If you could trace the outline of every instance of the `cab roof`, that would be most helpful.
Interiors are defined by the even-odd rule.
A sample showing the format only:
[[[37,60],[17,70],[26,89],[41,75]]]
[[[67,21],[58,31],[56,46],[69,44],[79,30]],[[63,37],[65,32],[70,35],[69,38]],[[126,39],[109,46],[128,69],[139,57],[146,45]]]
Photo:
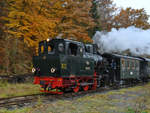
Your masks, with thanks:
[[[105,57],[106,56],[107,57],[108,56],[116,58],[121,58],[130,59],[143,61],[143,59],[141,58],[130,56],[126,56],[118,54],[117,54],[103,53],[105,54],[101,55]]]
[[[71,43],[82,44],[84,43],[80,42],[67,39],[50,39],[49,41],[45,40],[44,40],[39,43],[48,42],[55,41],[53,42],[57,41],[55,42],[62,41]]]

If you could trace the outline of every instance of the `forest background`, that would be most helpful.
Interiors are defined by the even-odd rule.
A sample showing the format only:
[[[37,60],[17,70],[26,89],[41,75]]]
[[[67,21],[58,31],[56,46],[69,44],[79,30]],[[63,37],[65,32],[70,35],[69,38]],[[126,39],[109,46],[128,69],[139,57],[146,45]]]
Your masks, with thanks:
[[[130,7],[124,9],[116,7],[113,0],[0,0],[0,75],[21,74],[30,73],[32,68],[32,57],[37,52],[38,42],[44,40],[48,38],[54,38],[60,35],[62,38],[73,39],[87,43],[92,42],[92,38],[96,31],[104,31],[109,32],[113,28],[119,29],[120,28],[126,28],[130,26],[134,26],[138,28],[145,29],[149,29],[150,25],[148,21],[149,17],[144,9],[134,9]]]

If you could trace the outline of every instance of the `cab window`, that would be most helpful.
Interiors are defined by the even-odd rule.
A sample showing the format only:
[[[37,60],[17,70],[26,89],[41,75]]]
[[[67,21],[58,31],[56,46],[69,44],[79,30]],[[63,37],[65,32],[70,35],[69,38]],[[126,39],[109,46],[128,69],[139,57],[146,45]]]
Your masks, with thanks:
[[[68,47],[68,54],[72,56],[77,56],[78,51],[77,53],[78,50],[78,48],[77,44],[71,43],[70,43]]]
[[[48,46],[48,52],[51,52],[52,50],[51,46]]]
[[[93,46],[91,45],[87,45],[89,44],[85,45],[85,51],[89,53],[93,53]]]
[[[42,45],[41,48],[41,53],[44,53],[44,45]]]
[[[40,54],[44,54],[45,49],[44,44],[40,44],[38,50],[39,50],[38,53]]]
[[[50,42],[47,44],[47,48],[48,54],[50,54],[54,53],[54,44]]]
[[[36,49],[36,55],[39,55],[38,50],[38,46]]]
[[[63,43],[59,43],[58,46],[58,51],[61,53],[63,53],[65,49],[64,46],[64,44]]]

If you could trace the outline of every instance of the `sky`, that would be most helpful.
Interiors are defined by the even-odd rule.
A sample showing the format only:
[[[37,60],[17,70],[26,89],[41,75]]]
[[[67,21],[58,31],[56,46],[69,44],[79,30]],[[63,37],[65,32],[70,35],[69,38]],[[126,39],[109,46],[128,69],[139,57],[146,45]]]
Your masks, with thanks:
[[[150,0],[114,0],[114,4],[115,2],[117,6],[120,7],[126,8],[127,7],[131,7],[137,9],[145,8],[143,9],[145,9],[148,15],[150,15]],[[150,19],[149,20],[150,22]]]

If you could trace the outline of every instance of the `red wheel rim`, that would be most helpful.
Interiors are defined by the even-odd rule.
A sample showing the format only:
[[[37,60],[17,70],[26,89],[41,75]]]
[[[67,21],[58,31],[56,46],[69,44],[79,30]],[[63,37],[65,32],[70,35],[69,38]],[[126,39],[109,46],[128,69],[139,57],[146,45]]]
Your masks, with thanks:
[[[79,86],[76,86],[73,90],[75,93],[79,91]]]
[[[96,90],[97,86],[97,81],[95,79],[92,89],[95,90]]]
[[[83,89],[85,91],[87,91],[89,88],[88,84],[87,86],[84,86]]]

